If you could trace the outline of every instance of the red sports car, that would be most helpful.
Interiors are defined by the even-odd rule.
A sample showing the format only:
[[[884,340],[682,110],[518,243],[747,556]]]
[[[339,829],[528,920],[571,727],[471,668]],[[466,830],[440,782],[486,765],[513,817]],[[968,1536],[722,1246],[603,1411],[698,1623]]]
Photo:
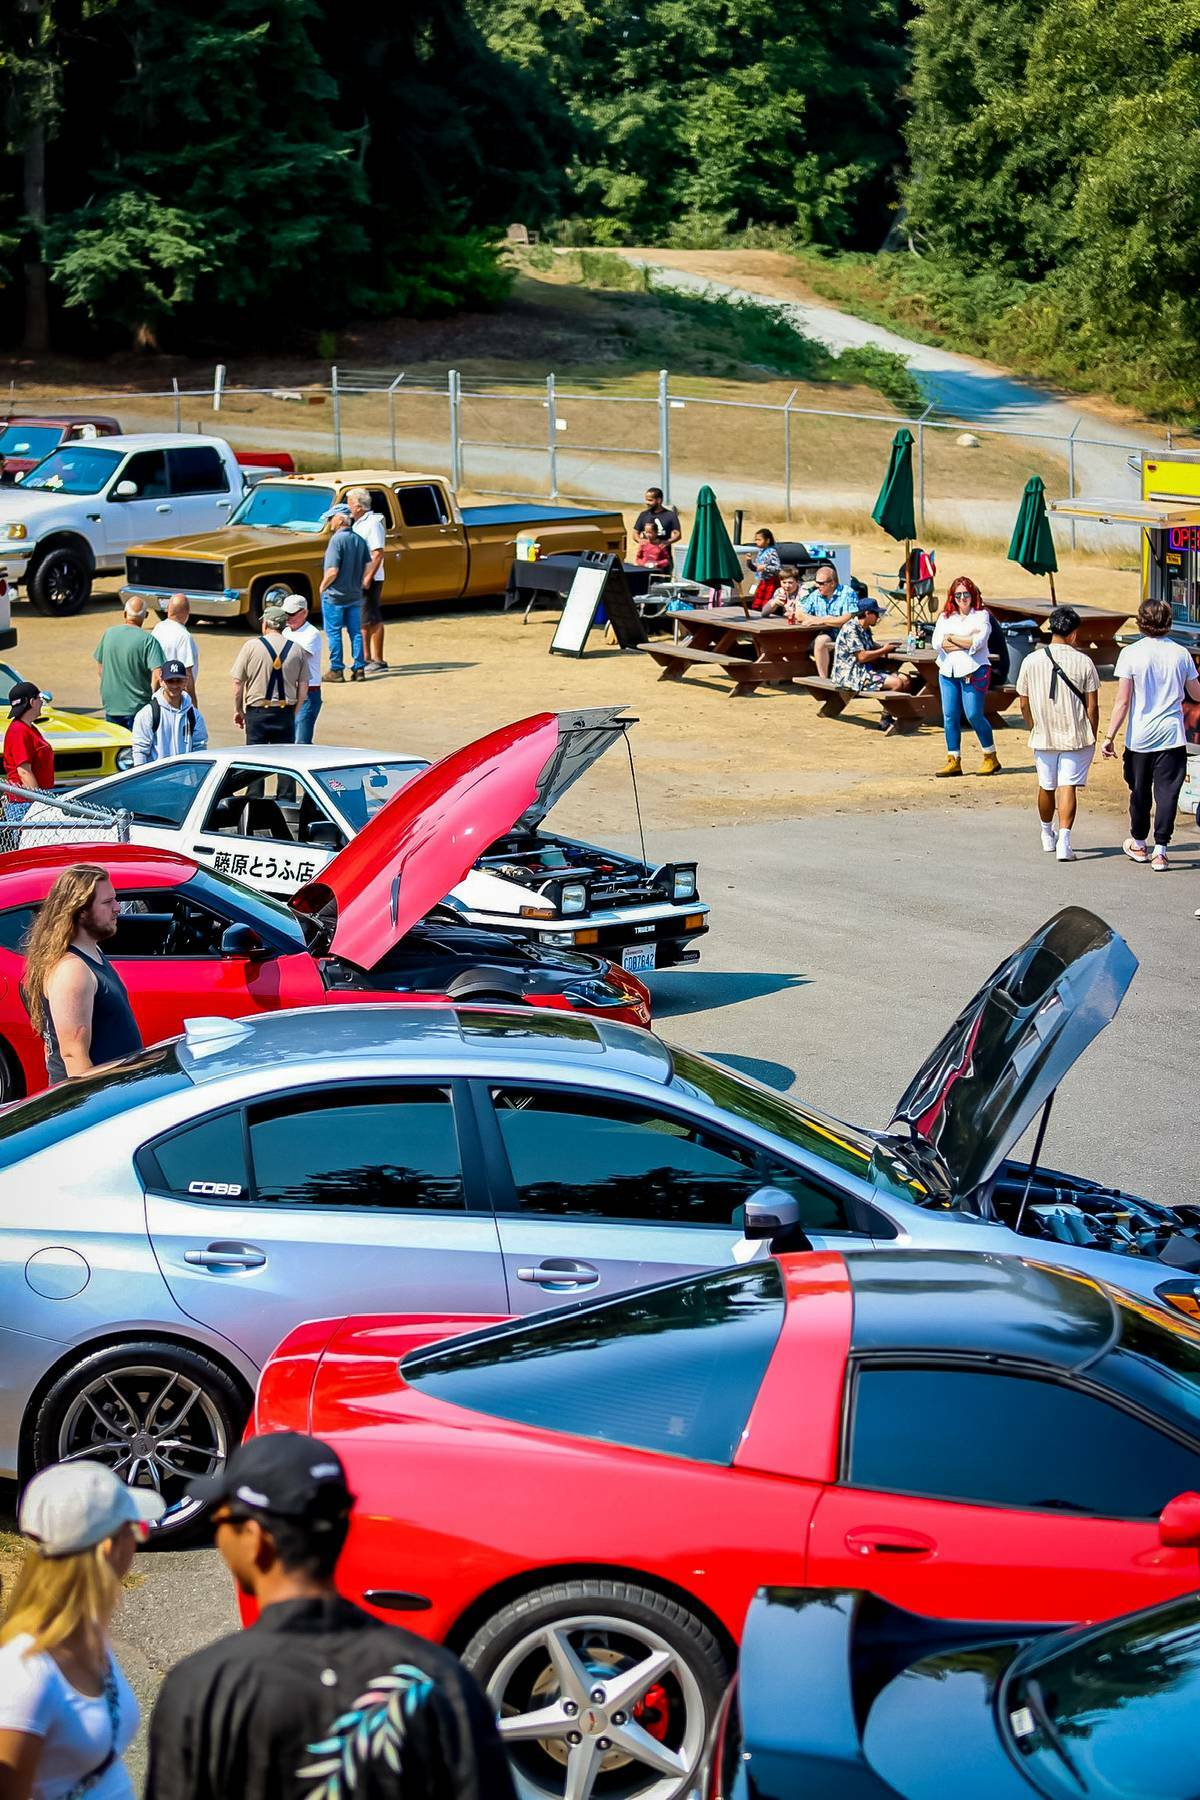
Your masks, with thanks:
[[[398,792],[324,869],[285,904],[174,853],[135,845],[70,843],[0,856],[0,1102],[45,1086],[45,1057],[20,1000],[21,943],[60,869],[80,861],[95,860],[108,869],[122,905],[118,934],[107,948],[125,982],[146,1043],[179,1033],[186,1019],[369,999],[482,1001],[580,1010],[643,1027],[650,1024],[649,993],[637,977],[598,957],[464,924],[436,909],[477,858],[536,797],[538,777],[558,745],[557,715],[544,714],[498,730],[426,769]]]
[[[1200,1487],[1200,1330],[1083,1276],[1012,1257],[912,1250],[785,1254],[444,1340],[473,1320],[362,1317],[304,1325],[283,1342],[262,1375],[252,1430],[307,1429],[337,1446],[358,1501],[339,1577],[347,1595],[459,1650],[493,1697],[524,1798],[666,1800],[691,1782],[752,1596],[760,1585],[871,1589],[900,1606],[944,1618],[1062,1623],[1112,1616],[1195,1588],[1195,1550],[1161,1543],[1157,1517],[1175,1495]]]

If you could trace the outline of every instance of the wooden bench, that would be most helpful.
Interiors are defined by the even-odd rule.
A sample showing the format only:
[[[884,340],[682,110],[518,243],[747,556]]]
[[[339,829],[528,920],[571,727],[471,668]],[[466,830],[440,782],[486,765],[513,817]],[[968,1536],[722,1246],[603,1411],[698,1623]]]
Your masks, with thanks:
[[[942,725],[940,692],[934,687],[913,693],[890,691],[875,692],[868,697],[877,700],[882,710],[898,729],[916,728],[923,724]],[[985,700],[985,717],[995,726],[1004,726],[1002,713],[1014,704],[1017,697],[1015,686],[1005,686],[988,690]]]
[[[735,683],[734,691],[748,690],[769,678],[771,666],[755,662],[748,657],[736,656],[682,644],[643,646],[643,651],[661,666],[660,680],[682,680],[689,667],[700,665],[718,668]]]
[[[793,678],[792,684],[794,688],[810,693],[823,700],[819,711],[822,716],[836,717],[842,713],[853,699],[863,697],[850,690],[841,687],[829,679],[817,676]]]

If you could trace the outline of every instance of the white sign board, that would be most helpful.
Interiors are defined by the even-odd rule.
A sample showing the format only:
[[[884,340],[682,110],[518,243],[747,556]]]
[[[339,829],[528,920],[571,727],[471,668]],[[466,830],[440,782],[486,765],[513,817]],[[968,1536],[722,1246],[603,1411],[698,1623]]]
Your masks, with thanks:
[[[581,656],[607,579],[607,568],[582,565],[576,571],[550,646],[550,651]]]

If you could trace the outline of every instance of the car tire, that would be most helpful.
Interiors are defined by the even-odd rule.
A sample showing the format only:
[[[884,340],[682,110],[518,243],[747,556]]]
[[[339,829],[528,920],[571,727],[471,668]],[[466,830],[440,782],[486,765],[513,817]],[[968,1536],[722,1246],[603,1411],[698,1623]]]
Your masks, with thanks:
[[[311,609],[311,590],[308,580],[297,576],[281,575],[258,579],[251,589],[246,613],[240,616],[244,628],[253,634],[261,634],[263,628],[262,611],[264,597],[272,588],[283,587],[303,596],[308,601]]]
[[[144,1338],[94,1351],[64,1371],[42,1397],[32,1425],[31,1472],[68,1457],[88,1456],[135,1478],[134,1485],[160,1488],[171,1509],[153,1535],[176,1542],[196,1529],[207,1509],[183,1496],[187,1480],[218,1471],[239,1441],[249,1409],[248,1397],[227,1370],[196,1349]],[[161,1439],[170,1439],[171,1451],[157,1452]],[[144,1447],[142,1456],[134,1458],[133,1451]]]
[[[61,546],[47,551],[38,559],[27,580],[27,588],[33,608],[44,616],[70,616],[80,611],[90,596],[93,570],[83,553],[68,546]]]
[[[594,1578],[544,1586],[502,1607],[471,1639],[462,1656],[498,1714],[520,1800],[560,1800],[567,1786],[570,1758],[590,1765],[572,1770],[572,1786],[619,1800],[670,1800],[692,1786],[731,1671],[725,1653],[713,1631],[684,1605],[661,1593],[630,1582]],[[535,1738],[521,1733],[516,1721],[534,1711],[559,1715],[546,1733]]]

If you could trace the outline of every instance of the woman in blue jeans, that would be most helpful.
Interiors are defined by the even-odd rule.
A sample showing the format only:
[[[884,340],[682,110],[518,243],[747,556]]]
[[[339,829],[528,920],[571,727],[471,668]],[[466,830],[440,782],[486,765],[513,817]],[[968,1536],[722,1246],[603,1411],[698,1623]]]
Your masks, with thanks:
[[[947,754],[945,765],[935,773],[940,777],[962,776],[961,743],[963,720],[975,734],[984,753],[980,774],[993,775],[1002,768],[995,753],[993,731],[985,715],[985,699],[990,678],[989,636],[992,623],[977,585],[965,576],[952,581],[943,611],[934,626],[933,641],[937,659]]]

